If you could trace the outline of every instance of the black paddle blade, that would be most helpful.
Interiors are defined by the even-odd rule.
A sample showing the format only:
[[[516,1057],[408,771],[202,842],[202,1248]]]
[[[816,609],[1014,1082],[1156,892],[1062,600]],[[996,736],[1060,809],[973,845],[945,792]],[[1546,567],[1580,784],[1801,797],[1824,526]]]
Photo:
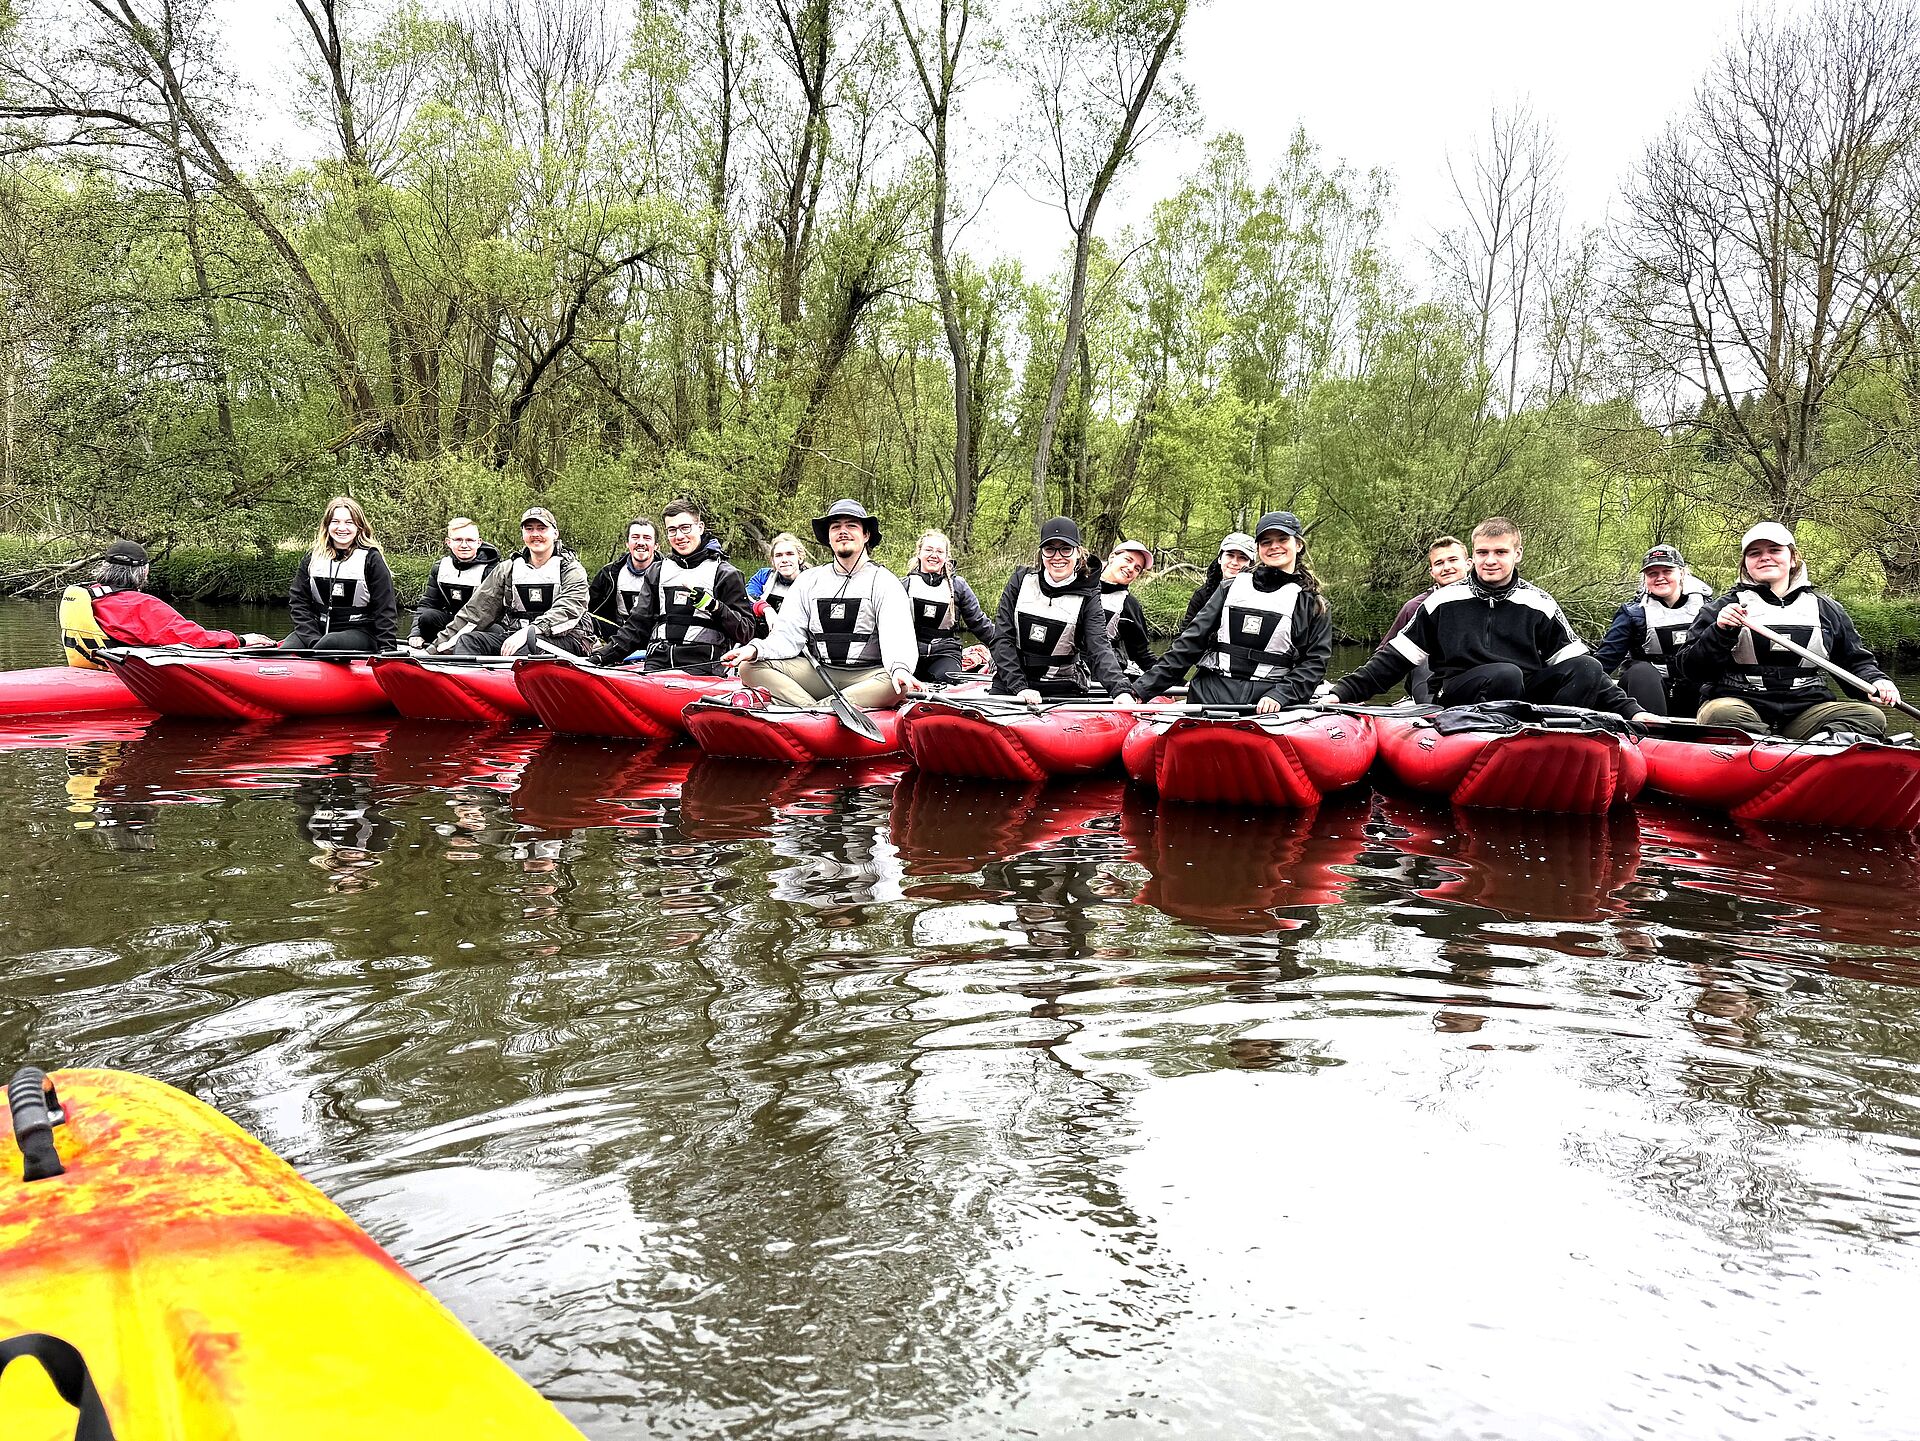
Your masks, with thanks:
[[[830,693],[829,702],[834,715],[845,728],[877,744],[884,744],[884,738],[877,725],[870,716],[851,703],[842,693],[835,690]]]

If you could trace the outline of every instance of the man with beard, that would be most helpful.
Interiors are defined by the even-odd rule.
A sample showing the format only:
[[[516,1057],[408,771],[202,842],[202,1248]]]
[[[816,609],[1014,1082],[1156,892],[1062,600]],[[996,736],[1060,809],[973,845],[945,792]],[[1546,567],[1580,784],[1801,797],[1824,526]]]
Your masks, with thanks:
[[[752,639],[755,627],[752,603],[747,594],[745,578],[726,559],[718,538],[707,535],[699,509],[684,499],[668,507],[662,516],[669,550],[651,564],[619,630],[591,659],[602,665],[619,663],[637,651],[645,651],[644,667],[649,670],[676,670],[705,675],[721,674],[720,658],[730,644]]]
[[[432,646],[432,653],[484,656],[534,654],[540,651],[581,655],[590,652],[595,638],[592,620],[587,613],[589,575],[572,552],[562,547],[555,517],[545,507],[529,507],[522,517],[523,549],[493,569]]]
[[[766,639],[745,642],[722,658],[739,669],[741,681],[785,703],[808,707],[829,697],[827,676],[851,704],[876,709],[893,708],[904,694],[925,688],[915,675],[919,656],[909,600],[898,578],[869,558],[882,539],[879,524],[857,501],[842,498],[812,522],[815,538],[832,552],[832,562],[803,571],[788,592]]]

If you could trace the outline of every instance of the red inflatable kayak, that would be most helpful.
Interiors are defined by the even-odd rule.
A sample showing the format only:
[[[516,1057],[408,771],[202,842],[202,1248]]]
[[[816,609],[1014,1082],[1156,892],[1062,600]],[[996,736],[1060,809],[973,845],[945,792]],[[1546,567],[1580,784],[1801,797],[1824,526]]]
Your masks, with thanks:
[[[1647,768],[1637,740],[1614,729],[1621,724],[1614,716],[1587,716],[1502,703],[1480,708],[1488,717],[1483,729],[1459,711],[1420,716],[1383,714],[1376,719],[1379,758],[1402,785],[1449,798],[1455,805],[1559,813],[1599,813],[1636,795],[1646,782]],[[1515,719],[1530,714],[1542,718],[1534,723]]]
[[[903,740],[916,765],[923,771],[978,779],[1029,782],[1104,770],[1118,762],[1123,742],[1136,719],[1136,713],[1083,702],[1043,707],[1037,711],[998,699],[973,702],[942,699],[913,702],[900,713]]]
[[[145,705],[116,673],[64,665],[0,672],[0,718],[73,714],[146,709]]]
[[[1132,778],[1157,788],[1164,800],[1287,809],[1315,807],[1327,793],[1358,784],[1375,758],[1377,743],[1373,722],[1368,716],[1294,711],[1265,717],[1223,718],[1178,714],[1140,718],[1125,740],[1123,759]]]
[[[688,734],[683,712],[693,702],[704,697],[729,695],[741,688],[736,678],[699,676],[680,671],[645,672],[638,669],[600,667],[543,657],[523,660],[515,667],[519,689],[542,724],[557,732],[645,740],[672,740]]]
[[[1694,736],[1655,734],[1643,741],[1650,786],[1669,795],[1746,820],[1880,830],[1910,830],[1920,827],[1920,746],[1862,742],[1843,745],[1704,731]]]
[[[500,725],[533,718],[534,711],[516,684],[513,660],[500,658],[385,656],[373,659],[371,667],[378,685],[401,715],[412,719]]]
[[[153,649],[105,652],[114,671],[140,700],[161,714],[247,721],[271,721],[288,717],[384,711],[391,708],[366,659],[320,660],[274,651],[202,651]]]
[[[858,760],[898,753],[901,749],[899,712],[892,710],[867,711],[883,738],[878,743],[844,726],[827,706],[795,707],[761,698],[763,693],[742,691],[727,699],[700,699],[685,709],[685,720],[693,741],[707,754],[801,764]]]

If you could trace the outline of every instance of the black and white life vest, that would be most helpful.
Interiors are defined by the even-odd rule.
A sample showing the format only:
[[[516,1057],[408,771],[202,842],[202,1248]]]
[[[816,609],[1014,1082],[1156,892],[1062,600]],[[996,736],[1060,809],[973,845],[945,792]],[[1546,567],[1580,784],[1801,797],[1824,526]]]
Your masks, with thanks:
[[[524,621],[539,618],[556,603],[561,582],[563,561],[557,549],[543,566],[533,566],[524,554],[517,554],[512,558],[507,597],[507,611],[517,620]]]
[[[1269,591],[1254,586],[1252,571],[1237,576],[1229,583],[1212,649],[1202,664],[1236,680],[1268,681],[1288,673],[1296,657],[1294,620],[1303,589],[1297,581],[1287,581]]]
[[[456,613],[468,603],[494,563],[476,556],[474,560],[463,564],[449,553],[442,556],[436,566],[433,579],[451,611]]]
[[[1088,598],[1085,592],[1077,588],[1052,596],[1044,590],[1037,572],[1029,572],[1023,579],[1016,602],[1015,615],[1018,651],[1028,680],[1035,684],[1079,681],[1077,630],[1081,610]]]
[[[314,599],[326,614],[326,626],[329,631],[366,626],[372,622],[371,595],[366,578],[369,550],[357,545],[345,558],[330,558],[325,562],[309,560],[309,583]]]
[[[777,573],[768,580],[763,588],[761,598],[770,609],[777,613],[795,582],[781,577]]]
[[[958,627],[959,619],[953,580],[945,574],[936,582],[915,569],[904,577],[905,589],[912,608],[916,637],[923,647],[932,642],[952,635]]]
[[[1117,642],[1124,607],[1129,591],[1123,587],[1118,589],[1108,590],[1103,588],[1101,599],[1102,606],[1106,613],[1106,626],[1109,642]]]
[[[866,667],[880,664],[881,656],[875,588],[884,576],[887,583],[893,583],[893,576],[868,563],[862,567],[866,577],[863,591],[849,588],[860,583],[860,575],[843,576],[837,593],[815,594],[809,644],[815,660],[841,667]]]
[[[648,578],[646,572],[635,573],[631,564],[622,562],[616,571],[613,595],[615,618],[621,620],[626,619],[641,595],[645,592]]]
[[[720,562],[709,552],[697,566],[683,568],[672,555],[657,561],[655,619],[649,649],[665,651],[669,658],[679,663],[714,660],[725,648],[727,638],[712,618],[698,614],[695,607],[702,595],[713,595],[717,582]],[[695,655],[684,654],[689,647],[698,648]]]
[[[1786,695],[1801,690],[1824,689],[1824,673],[1810,661],[1780,647],[1742,627],[1733,647],[1733,665],[1724,680],[1733,689]],[[1744,605],[1771,630],[1824,659],[1828,653],[1817,592],[1804,588],[1783,607],[1763,600],[1748,586],[1735,591],[1734,600]]]
[[[1668,673],[1670,660],[1684,645],[1692,624],[1709,596],[1705,590],[1689,590],[1684,592],[1677,607],[1670,606],[1650,595],[1642,596],[1643,618],[1642,653],[1664,679]]]

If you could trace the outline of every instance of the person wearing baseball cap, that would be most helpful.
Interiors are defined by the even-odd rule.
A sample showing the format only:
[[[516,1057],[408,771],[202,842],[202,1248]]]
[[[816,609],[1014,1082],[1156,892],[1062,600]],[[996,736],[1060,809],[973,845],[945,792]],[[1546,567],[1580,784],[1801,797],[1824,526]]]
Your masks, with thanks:
[[[1192,671],[1187,693],[1200,705],[1251,706],[1265,714],[1307,703],[1324,677],[1332,646],[1331,610],[1307,561],[1304,528],[1292,512],[1264,514],[1256,527],[1257,564],[1224,583],[1138,684],[1137,693],[1142,700],[1158,697]]]
[[[104,669],[97,652],[104,646],[183,646],[208,649],[230,649],[277,644],[271,636],[204,629],[158,598],[144,592],[150,575],[150,560],[144,546],[123,538],[107,546],[90,583],[66,587],[57,610],[66,664],[76,668]]]
[[[993,661],[992,693],[1017,696],[1031,706],[1044,699],[1085,697],[1095,681],[1113,698],[1130,702],[1134,697],[1123,667],[1111,645],[1098,577],[1091,569],[1079,526],[1069,518],[1058,515],[1041,525],[1039,549],[1033,564],[1017,567],[1000,595],[991,650]]]
[[[1257,550],[1252,537],[1242,532],[1230,532],[1223,540],[1217,556],[1210,564],[1204,580],[1190,598],[1181,622],[1182,629],[1191,622],[1223,582],[1232,579],[1257,561]]]
[[[737,667],[743,684],[764,690],[776,701],[809,707],[829,698],[828,679],[854,705],[870,709],[893,709],[903,695],[924,689],[915,672],[919,659],[910,603],[898,577],[870,557],[881,541],[880,523],[858,501],[842,498],[812,522],[813,535],[831,552],[832,562],[802,571],[787,592],[764,638],[746,641],[722,657],[725,664]]]
[[[1692,715],[1699,706],[1698,686],[1673,674],[1672,660],[1685,643],[1694,621],[1713,590],[1690,573],[1678,547],[1663,542],[1650,548],[1642,560],[1640,593],[1617,608],[1606,634],[1595,651],[1595,658],[1609,675],[1619,669],[1621,686],[1648,711],[1660,715]]]
[[[1605,675],[1552,596],[1519,575],[1524,543],[1518,525],[1498,515],[1481,522],[1472,533],[1472,565],[1464,579],[1438,588],[1425,600],[1405,628],[1358,669],[1315,693],[1349,704],[1367,700],[1404,680],[1423,659],[1430,662],[1436,701],[1448,707],[1503,700],[1588,707],[1632,718],[1643,708]]]
[[[1812,587],[1792,532],[1779,522],[1757,523],[1742,536],[1739,575],[1730,591],[1703,604],[1673,667],[1682,678],[1699,686],[1702,702],[1696,717],[1704,724],[1725,725],[1756,733],[1778,732],[1792,739],[1885,737],[1887,719],[1877,705],[1893,705],[1901,694],[1860,639],[1851,618],[1839,602]],[[1836,699],[1822,669],[1747,628],[1752,619],[1868,682],[1867,699]]]
[[[1130,591],[1131,584],[1151,568],[1153,561],[1152,549],[1141,541],[1123,540],[1115,545],[1102,572],[1100,586],[1102,608],[1106,612],[1109,643],[1117,652],[1124,656],[1131,667],[1143,672],[1154,664],[1145,617],[1139,601]]]
[[[554,513],[542,506],[529,506],[521,517],[522,549],[491,570],[453,620],[432,643],[432,653],[475,656],[550,654],[579,657],[592,653],[597,639],[589,608],[591,577],[573,552],[562,545]]]

